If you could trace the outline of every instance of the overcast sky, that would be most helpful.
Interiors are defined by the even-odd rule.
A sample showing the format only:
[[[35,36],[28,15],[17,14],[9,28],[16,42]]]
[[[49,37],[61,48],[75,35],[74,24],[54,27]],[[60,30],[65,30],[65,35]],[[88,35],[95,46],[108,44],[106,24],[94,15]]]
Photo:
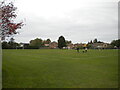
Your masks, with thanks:
[[[19,21],[23,20],[26,25],[21,29],[23,30],[19,30],[20,34],[16,35],[15,36],[15,41],[20,42],[28,42],[32,39],[39,38],[45,39],[49,38],[53,41],[57,41],[60,35],[64,36],[66,40],[70,40],[74,43],[81,43],[87,42],[96,38],[99,40],[106,42],[110,42],[113,40],[118,38],[118,0],[15,0],[15,6],[18,8],[17,11],[18,18],[17,16],[17,21]]]

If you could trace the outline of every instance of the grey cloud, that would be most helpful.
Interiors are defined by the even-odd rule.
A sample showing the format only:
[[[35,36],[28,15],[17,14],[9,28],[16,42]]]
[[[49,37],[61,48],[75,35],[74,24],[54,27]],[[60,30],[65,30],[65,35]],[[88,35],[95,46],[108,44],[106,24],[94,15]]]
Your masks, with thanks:
[[[105,2],[96,5],[92,7],[85,7],[79,8],[70,12],[66,12],[63,18],[51,18],[47,19],[43,17],[35,16],[37,17],[27,17],[26,24],[26,25],[21,33],[21,34],[16,36],[16,40],[19,41],[27,42],[31,39],[37,37],[45,39],[47,38],[51,38],[53,41],[58,39],[59,36],[62,35],[66,37],[67,39],[71,39],[74,43],[77,42],[86,42],[96,37],[99,39],[109,42],[112,40],[117,38],[117,20],[118,22],[117,13],[117,3],[110,2],[106,3]],[[22,37],[22,41],[21,39]]]

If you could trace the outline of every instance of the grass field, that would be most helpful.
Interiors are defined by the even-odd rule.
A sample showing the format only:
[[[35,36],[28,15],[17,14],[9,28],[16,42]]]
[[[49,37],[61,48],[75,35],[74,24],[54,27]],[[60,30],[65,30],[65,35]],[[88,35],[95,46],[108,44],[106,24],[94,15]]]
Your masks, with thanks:
[[[39,50],[3,50],[3,88],[114,88],[118,87],[118,51],[116,50],[100,50],[102,51],[96,50],[90,50],[89,49],[87,53],[81,53],[83,52],[78,53],[74,50],[68,50],[43,49]]]

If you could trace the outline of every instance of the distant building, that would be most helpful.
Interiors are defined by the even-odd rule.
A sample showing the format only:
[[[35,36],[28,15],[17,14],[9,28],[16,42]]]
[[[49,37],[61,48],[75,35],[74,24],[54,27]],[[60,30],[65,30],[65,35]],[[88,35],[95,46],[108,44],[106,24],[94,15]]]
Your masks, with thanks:
[[[76,44],[74,44],[74,48],[80,47],[84,47],[84,44],[80,43],[81,44],[78,43]]]
[[[44,44],[44,46],[49,47],[49,44]]]
[[[83,44],[84,49],[86,46],[87,48],[87,44]]]
[[[49,44],[49,48],[54,49],[58,48],[58,43],[56,42],[52,42]]]
[[[74,48],[74,44],[68,44],[67,47],[67,49],[73,49]]]
[[[104,48],[108,48],[109,44],[107,43],[94,43],[93,42],[92,47],[98,49]]]
[[[28,47],[29,45],[29,43],[20,43],[20,47],[24,49]]]

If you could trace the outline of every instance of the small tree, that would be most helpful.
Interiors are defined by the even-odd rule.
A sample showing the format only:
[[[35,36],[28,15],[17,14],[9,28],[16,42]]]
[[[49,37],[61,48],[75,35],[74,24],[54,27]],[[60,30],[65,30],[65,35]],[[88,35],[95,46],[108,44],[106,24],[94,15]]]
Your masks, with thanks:
[[[43,44],[48,44],[52,41],[49,39],[45,40],[44,39]]]
[[[14,20],[17,16],[15,12],[17,8],[15,7],[14,6],[13,2],[8,3],[4,1],[0,3],[0,11],[1,17],[0,18],[1,22],[0,25],[1,29],[0,27],[0,32],[1,40],[4,40],[6,38],[4,37],[9,37],[10,36],[18,33],[17,30],[17,29],[21,29],[22,25],[23,27],[23,22],[15,23]]]
[[[12,39],[11,37],[10,42],[13,43],[15,39],[13,37]]]
[[[3,49],[7,49],[9,47],[8,43],[4,41],[3,43],[2,41],[2,47]]]
[[[51,42],[51,40],[50,39],[46,39],[48,40],[44,40],[42,43],[43,48],[45,45],[46,44],[50,44]]]
[[[8,43],[11,48],[15,48],[16,47],[16,43],[13,41],[16,39],[13,38],[12,37]]]
[[[58,48],[63,49],[61,48],[66,47],[66,42],[64,37],[62,36],[60,36],[58,40]]]
[[[73,42],[71,41],[66,40],[66,44],[71,44]]]

